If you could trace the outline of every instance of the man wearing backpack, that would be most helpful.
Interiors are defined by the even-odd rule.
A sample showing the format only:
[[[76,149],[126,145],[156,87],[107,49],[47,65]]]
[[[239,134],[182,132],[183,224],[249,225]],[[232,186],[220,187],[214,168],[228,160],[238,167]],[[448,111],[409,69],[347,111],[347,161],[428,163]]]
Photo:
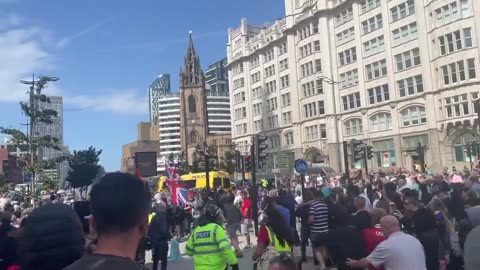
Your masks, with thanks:
[[[224,215],[227,223],[226,230],[228,234],[232,244],[236,252],[237,257],[242,257],[242,253],[240,248],[238,239],[237,232],[241,227],[242,217],[240,210],[233,203],[235,198],[233,194],[225,196],[224,203]]]

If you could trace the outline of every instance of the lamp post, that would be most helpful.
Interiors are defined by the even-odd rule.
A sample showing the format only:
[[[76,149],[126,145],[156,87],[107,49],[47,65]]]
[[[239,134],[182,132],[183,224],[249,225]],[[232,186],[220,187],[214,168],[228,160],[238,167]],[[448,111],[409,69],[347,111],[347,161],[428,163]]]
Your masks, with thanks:
[[[336,81],[328,77],[321,75],[323,76],[319,76],[316,78],[321,80],[321,81],[331,85],[332,87],[332,92],[331,90],[333,102],[333,114],[334,120],[335,136],[336,142],[337,158],[337,162],[340,169],[341,167],[341,153],[340,148],[341,150],[340,143],[340,137],[339,135],[338,124],[337,107],[336,100],[335,85],[337,85],[341,83]]]
[[[29,131],[27,135],[29,144],[30,162],[30,166],[33,166],[34,160],[34,153],[36,156],[36,150],[33,154],[32,140],[34,137],[33,128],[34,130],[37,114],[36,116],[37,108],[38,104],[34,97],[36,91],[38,95],[41,89],[39,89],[41,81],[46,82],[52,82],[57,81],[60,79],[57,77],[40,76],[38,80],[35,79],[35,74],[33,74],[31,81],[24,80],[20,80],[20,83],[30,86],[28,91],[29,99],[29,107],[30,111],[29,120]],[[32,187],[31,192],[32,190],[32,205],[35,209],[36,203],[34,198],[35,194],[35,177],[36,177],[34,169],[32,169],[32,184],[31,182]]]

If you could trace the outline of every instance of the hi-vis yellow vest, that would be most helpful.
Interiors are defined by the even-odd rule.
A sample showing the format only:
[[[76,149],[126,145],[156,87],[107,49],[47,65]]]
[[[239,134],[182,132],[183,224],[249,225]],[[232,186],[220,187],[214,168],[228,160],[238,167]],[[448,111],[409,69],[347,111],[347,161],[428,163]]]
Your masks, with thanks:
[[[278,239],[274,233],[269,227],[266,227],[269,237],[269,239],[270,245],[274,247],[278,253],[291,253],[291,248],[287,242],[285,240],[284,246],[281,245]]]
[[[220,225],[211,223],[204,226],[200,226],[196,228],[189,238],[186,247],[186,255],[193,256],[194,262],[195,270],[224,270],[228,264],[231,265],[238,263],[236,256],[232,248],[224,230]]]

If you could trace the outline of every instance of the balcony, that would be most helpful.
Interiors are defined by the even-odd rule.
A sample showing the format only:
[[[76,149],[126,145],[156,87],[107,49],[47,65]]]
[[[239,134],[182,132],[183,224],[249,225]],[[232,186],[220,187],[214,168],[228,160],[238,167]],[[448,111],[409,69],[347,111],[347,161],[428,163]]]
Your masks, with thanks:
[[[161,130],[159,137],[161,138],[163,137],[167,137],[176,136],[180,137],[180,133],[179,129],[178,129],[173,132],[164,132],[164,130]],[[179,132],[174,132],[177,131]]]
[[[180,126],[176,127],[170,127],[160,128],[160,132],[163,133],[166,131],[176,131],[180,132]],[[173,133],[168,133],[171,134]]]
[[[173,145],[160,145],[160,149],[162,150],[163,148],[163,150],[168,149],[180,149],[181,147],[181,145],[179,144],[173,144],[175,145],[171,144]]]

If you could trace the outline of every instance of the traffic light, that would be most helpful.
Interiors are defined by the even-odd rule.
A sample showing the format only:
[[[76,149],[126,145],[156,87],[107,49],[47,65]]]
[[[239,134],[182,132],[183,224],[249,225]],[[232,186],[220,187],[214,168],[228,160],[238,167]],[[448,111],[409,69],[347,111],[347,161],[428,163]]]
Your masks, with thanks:
[[[235,154],[234,158],[236,170],[236,172],[240,172],[242,171],[241,164],[241,156],[239,151],[237,150],[235,150]]]
[[[261,170],[269,154],[264,152],[268,147],[269,146],[265,143],[268,139],[268,137],[267,136],[259,135],[255,135],[255,152],[256,168]]]
[[[352,154],[353,159],[354,163],[355,163],[364,158],[364,150],[365,146],[361,140],[357,140],[353,139],[351,142]]]
[[[464,150],[467,157],[470,159],[472,155],[473,149],[473,143],[469,142],[466,145],[465,150]]]
[[[252,167],[251,160],[251,156],[244,156],[244,171],[247,172],[251,171]]]
[[[368,146],[368,144],[365,148],[366,152],[366,156],[368,160],[372,159],[373,157],[373,148],[372,146]]]

